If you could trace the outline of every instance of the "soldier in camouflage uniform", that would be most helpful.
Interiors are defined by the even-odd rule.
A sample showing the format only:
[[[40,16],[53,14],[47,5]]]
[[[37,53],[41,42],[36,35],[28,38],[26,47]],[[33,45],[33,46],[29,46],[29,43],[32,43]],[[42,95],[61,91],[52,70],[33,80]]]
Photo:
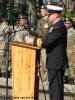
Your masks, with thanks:
[[[16,33],[14,39],[14,41],[23,42],[24,42],[25,35],[28,35],[29,33],[27,29],[25,29],[25,24],[27,24],[27,18],[23,16],[21,16],[20,19],[20,24],[17,25],[19,26],[15,29]]]
[[[9,64],[5,66],[9,67],[8,68],[8,76],[9,78],[12,70],[11,63],[11,50],[10,41],[12,41],[14,34],[13,32],[12,34],[12,27],[9,26],[10,21],[8,20],[10,19],[6,18],[3,20],[2,29],[3,27],[3,32],[6,34],[4,38],[5,38],[6,43],[5,44],[5,54],[7,58],[7,54],[8,55],[9,60],[8,58]],[[8,42],[8,40],[9,40],[9,41]],[[9,53],[9,56],[8,54]],[[6,60],[7,60],[8,59],[6,59]]]
[[[69,62],[69,66],[70,66],[69,70],[67,68],[66,73],[66,74],[71,76],[75,76],[73,72],[72,67],[75,67],[75,30],[72,26],[72,19],[65,19],[64,23],[67,29],[67,33],[68,31],[67,36],[68,39],[67,44],[67,51]],[[70,70],[70,72],[68,71]]]
[[[5,73],[5,61],[4,52],[5,42],[4,40],[3,42],[4,38],[2,27],[2,23],[3,19],[1,13],[0,14],[0,76],[2,76],[2,73]]]
[[[68,41],[70,41],[73,34],[74,36],[75,34],[75,30],[72,26],[72,19],[66,19],[64,23],[67,29],[68,35],[67,33],[68,37],[67,35],[68,39]]]
[[[41,8],[41,13],[42,17],[38,22],[37,26],[36,31],[38,35],[38,37],[41,37],[46,36],[50,28],[50,22],[48,20],[47,12],[48,14],[46,7],[46,5],[43,5]],[[46,67],[46,51],[43,47],[41,50],[40,63],[40,69],[43,82],[46,83],[48,82],[48,73]]]
[[[6,38],[7,32],[9,29],[8,25],[5,24],[5,20],[4,22],[3,19],[0,18],[0,45],[1,43],[0,48],[0,75],[2,76],[6,76]],[[1,17],[1,16],[0,15],[0,17]]]

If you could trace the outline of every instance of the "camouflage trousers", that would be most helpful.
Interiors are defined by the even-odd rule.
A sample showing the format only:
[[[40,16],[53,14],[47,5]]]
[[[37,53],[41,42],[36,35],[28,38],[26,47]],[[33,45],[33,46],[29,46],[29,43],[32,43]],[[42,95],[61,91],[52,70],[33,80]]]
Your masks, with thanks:
[[[44,49],[41,49],[40,62],[40,72],[42,79],[43,82],[48,82],[48,70],[46,68],[46,49],[42,48]]]
[[[6,62],[5,51],[0,49],[0,73],[5,73],[6,71]]]

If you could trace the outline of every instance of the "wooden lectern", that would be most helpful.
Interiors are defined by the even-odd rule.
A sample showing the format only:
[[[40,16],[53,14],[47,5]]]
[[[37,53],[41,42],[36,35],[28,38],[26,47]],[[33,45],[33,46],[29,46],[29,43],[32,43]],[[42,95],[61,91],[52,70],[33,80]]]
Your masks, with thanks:
[[[25,43],[15,42],[11,42],[12,58],[12,88],[13,100],[38,100],[38,96],[39,82],[39,76],[38,72],[39,68],[39,64],[40,48],[38,47],[36,47],[24,44]]]

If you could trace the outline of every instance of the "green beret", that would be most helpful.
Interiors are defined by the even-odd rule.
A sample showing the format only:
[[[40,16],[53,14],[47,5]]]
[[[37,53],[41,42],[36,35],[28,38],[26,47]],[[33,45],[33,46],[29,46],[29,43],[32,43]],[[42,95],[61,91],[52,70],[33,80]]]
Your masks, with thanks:
[[[68,21],[72,23],[74,21],[71,19],[67,18],[63,21],[65,22]]]
[[[45,4],[41,6],[41,9],[43,9],[47,10],[47,5]]]
[[[21,16],[20,19],[28,19],[28,17],[26,16]]]
[[[28,19],[28,17],[27,16],[23,16],[23,19]]]

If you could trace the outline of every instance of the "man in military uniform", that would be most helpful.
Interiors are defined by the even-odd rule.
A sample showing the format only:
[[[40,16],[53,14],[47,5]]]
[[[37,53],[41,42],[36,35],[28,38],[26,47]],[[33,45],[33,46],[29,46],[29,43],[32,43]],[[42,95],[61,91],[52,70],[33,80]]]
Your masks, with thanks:
[[[41,12],[42,18],[38,21],[38,25],[37,26],[36,31],[38,35],[47,35],[48,31],[49,31],[50,25],[47,14],[48,13],[46,5],[44,4],[45,5],[41,6]]]
[[[46,48],[47,58],[47,65],[48,73],[49,83],[49,87],[50,93],[49,91],[50,96],[50,100],[64,100],[63,89],[64,89],[63,86],[63,79],[64,71],[66,67],[70,67],[68,65],[67,52],[66,54],[67,42],[67,31],[65,25],[64,27],[64,23],[61,19],[61,11],[64,9],[61,7],[50,5],[48,6],[47,4],[48,14],[49,12],[48,18],[51,23],[52,23],[52,25],[50,29],[48,34],[47,35],[45,39],[36,38],[34,39],[30,37],[26,39],[26,43],[34,45],[40,46],[44,48]]]
[[[26,34],[29,35],[29,31],[26,29],[25,28],[25,24],[27,24],[27,18],[25,16],[21,16],[20,19],[20,24],[18,24],[18,26],[15,30],[16,33],[15,34],[14,41],[23,42],[24,42],[24,39]]]
[[[68,35],[67,33],[68,37],[67,35],[68,39],[68,41],[70,41],[72,36],[74,36],[75,35],[75,30],[72,26],[73,21],[71,20],[73,19],[67,19],[69,18],[65,19],[64,23],[67,29]],[[74,38],[75,38],[75,37],[74,37]]]
[[[37,26],[36,31],[38,35],[38,37],[41,37],[42,38],[47,35],[50,27],[50,21],[49,23],[47,12],[48,14],[47,8],[45,3],[41,8],[41,12],[42,18],[38,21],[38,25]],[[42,79],[42,80],[44,83],[48,83],[48,73],[46,67],[46,51],[43,47],[41,50],[40,63],[40,68]]]
[[[4,18],[2,25],[2,29],[5,35],[4,34],[5,44],[5,56],[6,54],[5,59],[7,56],[8,51],[9,53],[8,57],[9,55],[9,65],[8,66],[6,65],[8,68],[8,76],[9,78],[12,70],[11,63],[11,47],[9,42],[12,41],[13,37],[14,37],[14,33],[12,33],[12,29],[9,24],[10,24],[10,22],[8,18]],[[9,40],[9,41],[8,42],[8,40]],[[6,60],[7,60],[7,59],[6,58]],[[5,74],[5,76],[6,76],[6,75]]]
[[[0,16],[0,68],[1,74],[0,72],[1,76],[6,76],[6,40],[7,42],[6,38],[7,32],[9,30],[9,26],[5,24],[5,20],[4,22],[2,16]]]
[[[3,34],[3,31],[1,27],[2,27],[3,17],[2,18],[2,13],[0,13],[0,76],[2,76],[2,73],[5,73],[5,60],[4,53],[5,41],[3,41],[3,37],[4,38],[2,34]]]
[[[73,23],[72,19],[70,19],[66,18],[64,22],[65,25],[67,29],[67,35],[68,39],[67,44],[67,51],[68,57],[70,60],[69,59],[69,64],[70,68],[68,69],[66,69],[66,73],[64,73],[68,76],[72,77],[73,76],[74,78],[74,75],[72,67],[74,67],[75,65],[75,30],[72,25]]]

